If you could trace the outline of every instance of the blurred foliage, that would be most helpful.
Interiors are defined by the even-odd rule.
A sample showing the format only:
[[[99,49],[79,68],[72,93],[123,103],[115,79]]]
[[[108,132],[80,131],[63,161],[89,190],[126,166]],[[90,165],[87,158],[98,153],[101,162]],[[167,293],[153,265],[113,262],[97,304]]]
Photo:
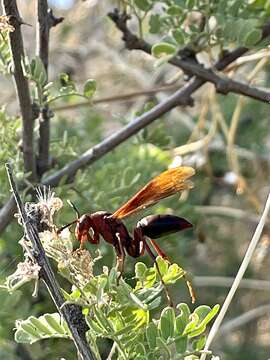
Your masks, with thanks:
[[[169,257],[194,275],[234,277],[254,226],[247,219],[243,222],[232,217],[213,216],[196,210],[196,205],[239,208],[250,213],[257,213],[250,196],[255,196],[262,206],[269,183],[269,106],[246,98],[240,112],[234,142],[241,174],[237,174],[229,162],[228,135],[240,98],[235,95],[214,95],[210,87],[196,95],[194,109],[174,109],[174,115],[168,114],[98,161],[77,174],[72,184],[62,184],[55,190],[65,204],[55,221],[60,226],[74,219],[74,211],[66,205],[67,198],[72,200],[82,213],[103,210],[114,211],[151,178],[165,169],[174,161],[196,167],[195,189],[180,198],[176,196],[163,201],[140,215],[164,213],[173,213],[185,217],[193,222],[195,230],[164,237],[159,241]],[[126,92],[135,85],[140,85],[137,74],[141,72],[143,80],[142,87],[148,88],[148,74],[152,72],[154,62],[149,63],[149,58],[140,58],[136,51],[134,63],[123,50],[123,43],[119,43],[114,28],[102,16],[111,9],[100,2],[94,7],[86,7],[86,0],[66,12],[67,21],[57,28],[58,33],[52,32],[51,57],[52,80],[47,84],[43,66],[39,58],[33,55],[33,32],[27,44],[30,53],[25,59],[25,72],[31,83],[32,99],[40,105],[74,104],[80,97],[85,100],[101,94],[105,87],[109,95]],[[225,50],[244,45],[251,49],[250,54],[262,55],[230,69],[229,75],[244,81],[260,61],[268,58],[260,51],[266,51],[269,38],[260,45],[255,45],[261,33],[261,27],[269,16],[269,0],[242,1],[180,1],[122,0],[120,10],[125,9],[132,17],[130,24],[137,33],[153,44],[152,53],[164,62],[185,48],[207,56],[211,62],[222,55]],[[151,310],[145,310],[146,300],[134,280],[134,267],[139,277],[138,267],[145,267],[129,257],[124,279],[119,288],[113,285],[113,290],[121,300],[129,303],[128,313],[121,313],[130,328],[122,328],[116,313],[104,322],[108,310],[105,303],[100,308],[101,318],[93,318],[96,310],[85,306],[85,312],[104,359],[108,354],[112,338],[133,328],[136,322],[141,332],[136,333],[140,341],[135,353],[143,355],[152,351],[155,358],[169,356],[171,345],[177,349],[200,348],[205,340],[201,332],[199,339],[174,338],[185,331],[180,319],[186,311],[190,317],[185,325],[196,328],[200,323],[200,311],[210,314],[216,303],[222,303],[227,290],[219,286],[196,289],[198,301],[195,308],[186,305],[190,300],[183,281],[179,281],[170,289],[179,307],[175,312],[168,308],[163,300]],[[161,100],[158,95],[142,103],[125,102],[122,106],[112,102],[109,107],[78,108],[74,111],[55,112],[51,122],[51,154],[54,166],[44,177],[61,168],[135,116],[148,110]],[[63,339],[45,339],[32,345],[14,343],[14,328],[16,319],[17,331],[24,331],[22,325],[42,320],[43,335],[56,336],[56,330],[47,329],[43,314],[54,314],[55,309],[45,289],[41,285],[37,298],[31,298],[33,288],[30,283],[11,295],[0,288],[0,357],[4,359],[34,359],[75,358],[76,354],[71,342]],[[269,356],[269,324],[267,314],[261,319],[255,320],[216,340],[213,350],[225,360],[251,359],[258,360]],[[4,85],[3,101],[8,105],[0,110],[0,164],[11,158],[18,182],[24,181],[21,147],[21,125],[17,110]],[[0,237],[0,276],[1,284],[11,274],[22,257],[18,241],[23,232],[14,221]],[[109,281],[114,281],[114,255],[111,247],[103,242],[100,246],[102,257],[95,265],[97,275],[88,286],[98,286],[100,297],[110,290]],[[269,300],[269,293],[240,288],[228,315],[233,318]],[[175,156],[175,149],[204,139],[215,120],[221,114],[223,118],[210,142],[195,151],[189,151],[183,155]],[[1,32],[0,51],[0,70],[4,80],[10,82],[11,60],[6,34]],[[259,256],[250,267],[247,276],[256,279],[267,279],[269,261]],[[82,293],[61,276],[60,281],[68,299],[81,302]],[[265,62],[261,70],[253,80],[254,85],[269,88],[269,63]],[[0,166],[0,201],[3,205],[10,194],[4,167]],[[23,19],[34,25],[32,8],[28,3],[19,5],[24,7]],[[237,180],[240,175],[246,180],[248,186],[241,196],[236,195]],[[156,83],[170,82],[172,75],[165,65]],[[146,270],[155,273],[151,260],[145,257]],[[137,215],[126,221],[130,230],[139,218]],[[269,232],[265,230],[266,248],[269,243]],[[95,254],[96,247],[88,246],[90,253]],[[134,294],[132,299],[128,298],[127,292]],[[105,264],[110,270],[102,272]],[[125,68],[119,57],[128,64]],[[125,352],[135,350],[127,346]],[[158,293],[156,299],[162,298],[163,294]],[[28,27],[22,27],[27,36]],[[176,71],[172,74],[179,77]]]

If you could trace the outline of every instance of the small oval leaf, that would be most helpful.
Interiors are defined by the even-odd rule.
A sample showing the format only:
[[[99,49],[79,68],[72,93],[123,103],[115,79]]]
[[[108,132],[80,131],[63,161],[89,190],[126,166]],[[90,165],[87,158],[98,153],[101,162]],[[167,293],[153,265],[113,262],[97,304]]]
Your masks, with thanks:
[[[165,56],[172,55],[176,53],[176,47],[172,44],[161,42],[162,43],[158,43],[152,46],[152,55],[156,57],[156,58],[160,58]]]
[[[159,323],[159,328],[161,332],[162,337],[166,340],[169,338],[172,338],[174,334],[175,324],[175,316],[174,309],[170,307],[167,307],[162,311]]]
[[[85,97],[90,98],[93,96],[96,91],[96,86],[97,88],[96,81],[93,79],[88,79],[84,85],[84,89],[83,92]]]

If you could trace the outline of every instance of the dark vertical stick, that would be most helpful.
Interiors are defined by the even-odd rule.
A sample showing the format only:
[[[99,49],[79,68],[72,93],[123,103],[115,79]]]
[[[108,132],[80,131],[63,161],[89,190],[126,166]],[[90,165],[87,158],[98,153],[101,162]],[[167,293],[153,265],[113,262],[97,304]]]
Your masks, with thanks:
[[[48,10],[48,5],[47,0],[37,0],[37,19],[36,42],[36,52],[42,61],[46,72],[48,77],[49,46],[49,31],[50,33]],[[49,153],[50,131],[50,121],[49,110],[47,106],[43,107],[45,108],[40,109],[39,120],[39,131],[38,154],[38,172],[39,178],[48,169],[49,161]]]
[[[38,234],[37,227],[26,213],[24,206],[16,188],[16,186],[10,165],[6,163],[6,168],[11,189],[13,193],[19,213],[21,217],[26,237],[31,241],[33,250],[32,254],[38,264],[41,268],[40,272],[40,276],[44,282],[56,306],[59,313],[63,316],[69,327],[73,340],[78,351],[83,360],[96,360],[88,345],[85,334],[88,329],[87,325],[83,316],[81,310],[78,306],[68,304],[64,305],[64,299],[57,281],[43,247]]]
[[[22,21],[17,6],[16,0],[1,0],[5,15],[9,16],[11,25],[15,28],[15,31],[9,33],[9,41],[11,50],[13,65],[13,76],[20,107],[22,117],[23,133],[22,135],[23,145],[24,171],[30,174],[28,178],[32,183],[36,182],[36,165],[33,138],[33,121],[34,121],[30,94],[28,82],[24,75],[21,62],[24,57],[24,49],[21,29]]]
[[[37,15],[36,48],[36,53],[40,58],[43,63],[48,78],[49,50],[49,43],[50,29],[55,26],[59,23],[63,21],[63,18],[56,18],[48,7],[48,3],[47,0],[37,0]],[[38,154],[38,167],[37,171],[40,179],[42,175],[49,167],[49,156],[50,134],[50,122],[51,112],[48,106],[46,105],[40,109],[39,120],[39,131]],[[43,99],[45,103],[46,98]]]

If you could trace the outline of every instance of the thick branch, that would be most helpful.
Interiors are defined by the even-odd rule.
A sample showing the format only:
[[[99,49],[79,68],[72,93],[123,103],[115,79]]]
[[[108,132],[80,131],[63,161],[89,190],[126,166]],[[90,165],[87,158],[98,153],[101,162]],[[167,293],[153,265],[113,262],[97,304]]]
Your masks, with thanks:
[[[36,181],[36,165],[33,141],[33,115],[32,106],[28,82],[23,73],[22,65],[21,63],[24,57],[24,52],[23,41],[20,27],[22,23],[15,0],[2,0],[2,4],[5,14],[10,17],[10,21],[15,30],[15,31],[9,33],[9,39],[13,64],[13,75],[22,117],[23,132],[22,137],[23,143],[23,147],[24,169],[26,173],[30,173],[29,179],[32,183]]]
[[[207,69],[197,63],[181,59],[180,57],[176,56],[168,62],[180,68],[187,73],[201,79],[205,82],[210,82],[214,84],[218,92],[225,94],[231,92],[244,95],[261,101],[269,103],[270,99],[270,92],[265,91],[231,79],[222,75],[217,74],[215,70],[223,70],[227,65],[227,61],[221,61],[217,63],[213,69]],[[120,14],[116,9],[113,13],[109,13],[109,16],[123,35],[122,38],[126,46],[130,50],[136,49],[137,50],[141,50],[151,55],[151,50],[152,46],[143,39],[139,38],[130,31],[127,25],[127,22],[129,18],[127,14]],[[264,30],[263,37],[268,36],[270,32],[270,24]],[[249,49],[243,48],[237,49],[245,52]]]
[[[53,112],[59,111],[70,110],[76,109],[81,107],[97,105],[97,104],[126,101],[135,98],[142,96],[148,96],[156,94],[160,92],[165,92],[179,89],[179,85],[175,84],[169,84],[171,85],[166,85],[151,89],[147,89],[143,90],[135,91],[128,93],[118,95],[96,98],[92,99],[88,101],[84,101],[76,103],[70,104],[61,105],[52,107]]]
[[[56,19],[50,9],[49,11],[47,0],[38,0],[37,5],[37,33],[36,42],[37,48],[36,50],[37,54],[41,59],[48,77],[49,48],[49,40],[50,28],[54,26],[63,21],[63,18]],[[46,106],[40,109],[39,119],[39,123],[38,160],[38,172],[39,178],[48,169],[49,165],[49,154],[50,132],[50,121],[51,113],[49,108],[50,107]]]
[[[94,357],[87,343],[85,334],[88,328],[80,308],[73,304],[65,304],[65,302],[58,283],[54,274],[39,237],[36,224],[28,217],[21,199],[17,191],[10,166],[7,163],[6,167],[10,184],[22,221],[26,237],[32,242],[32,254],[39,266],[41,267],[40,276],[46,285],[49,292],[59,312],[68,324],[73,340],[82,359],[93,360]]]

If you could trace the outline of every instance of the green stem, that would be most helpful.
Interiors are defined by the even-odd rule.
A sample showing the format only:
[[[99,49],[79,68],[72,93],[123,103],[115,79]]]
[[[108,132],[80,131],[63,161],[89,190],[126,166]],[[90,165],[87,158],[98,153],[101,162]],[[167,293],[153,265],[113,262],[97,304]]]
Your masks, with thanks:
[[[121,342],[117,340],[119,339],[115,338],[112,338],[112,339],[116,344],[119,351],[125,360],[128,360],[128,358],[126,354],[125,350],[122,346]]]
[[[65,97],[72,96],[74,96],[81,97],[89,101],[89,98],[83,95],[84,94],[74,93],[69,93],[71,94],[66,94],[58,95],[55,97],[49,100],[47,100],[46,104],[48,105],[55,101]]]
[[[178,356],[177,354],[173,359],[174,360],[184,360],[187,356],[191,356],[194,355],[199,357],[203,353],[204,353],[207,355],[205,356],[212,355],[212,352],[211,351],[207,351],[199,350],[201,351],[196,351],[190,352],[188,351],[183,354]]]
[[[94,337],[91,336],[91,331],[88,331],[87,334],[88,342],[91,348],[91,349],[95,355],[96,359],[97,360],[102,360],[101,356],[100,355],[98,347],[94,338]]]

